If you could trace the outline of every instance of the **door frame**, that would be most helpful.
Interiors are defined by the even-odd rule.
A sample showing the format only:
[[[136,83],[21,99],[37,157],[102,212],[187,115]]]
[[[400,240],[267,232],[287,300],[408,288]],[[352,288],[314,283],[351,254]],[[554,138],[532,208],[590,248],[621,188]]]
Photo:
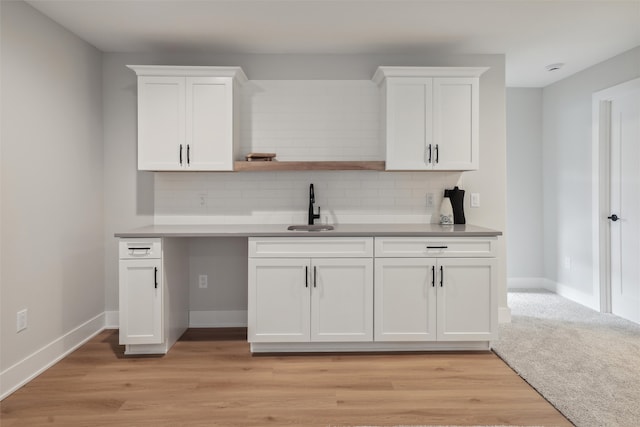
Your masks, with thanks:
[[[611,300],[611,271],[610,254],[611,236],[608,218],[610,214],[610,179],[611,175],[610,164],[611,126],[611,104],[613,99],[636,90],[640,90],[640,77],[594,93],[592,97],[592,242],[593,276],[594,284],[599,288],[600,312],[610,313],[612,309]]]

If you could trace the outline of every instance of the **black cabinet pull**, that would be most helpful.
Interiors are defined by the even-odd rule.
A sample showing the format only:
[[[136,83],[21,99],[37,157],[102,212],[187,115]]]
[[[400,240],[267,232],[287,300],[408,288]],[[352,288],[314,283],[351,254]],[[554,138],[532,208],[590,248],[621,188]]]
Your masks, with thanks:
[[[432,266],[432,287],[435,287],[435,266]]]
[[[314,266],[314,278],[313,280],[314,284],[314,288],[318,287],[317,286],[317,273],[316,266]]]
[[[435,146],[435,163],[437,164],[439,161],[439,147],[437,143]]]
[[[129,249],[130,251],[143,250],[151,250],[151,247],[130,247]]]
[[[308,266],[305,266],[305,288],[308,288]]]
[[[157,275],[158,269],[156,266],[154,269],[154,277],[155,289],[157,289],[158,285]]]
[[[179,146],[179,162],[181,166],[183,164],[183,160],[182,155],[183,146],[181,143]]]
[[[187,144],[187,165],[190,165],[190,146],[191,145]]]
[[[432,144],[429,144],[428,147],[428,163],[431,163],[432,161]]]
[[[425,248],[430,249],[446,249],[449,247],[445,245],[443,246],[428,246]]]
[[[615,222],[619,220],[620,218],[615,214],[611,214],[613,215],[606,217],[609,219]]]
[[[443,266],[440,266],[440,287],[443,287]]]

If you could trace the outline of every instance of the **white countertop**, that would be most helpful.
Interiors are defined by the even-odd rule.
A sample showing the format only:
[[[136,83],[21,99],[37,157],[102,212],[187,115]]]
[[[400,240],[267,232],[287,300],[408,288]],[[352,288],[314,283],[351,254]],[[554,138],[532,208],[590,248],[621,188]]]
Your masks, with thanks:
[[[129,238],[178,237],[332,237],[367,236],[371,237],[382,236],[448,237],[493,237],[502,235],[503,232],[482,227],[466,224],[449,225],[431,224],[333,224],[335,230],[327,231],[287,231],[288,224],[231,224],[209,225],[203,224],[201,225],[152,225],[135,229],[128,231],[115,233],[115,237]]]

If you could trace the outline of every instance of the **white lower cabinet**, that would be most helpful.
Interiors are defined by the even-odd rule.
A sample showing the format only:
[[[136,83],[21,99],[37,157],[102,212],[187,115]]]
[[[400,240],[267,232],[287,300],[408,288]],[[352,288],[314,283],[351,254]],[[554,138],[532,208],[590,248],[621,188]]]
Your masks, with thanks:
[[[485,259],[463,258],[438,259],[437,269],[439,277],[437,286],[437,341],[487,341],[497,338],[498,314],[496,283],[496,260],[492,258]]]
[[[165,354],[188,327],[188,294],[185,290],[188,283],[188,247],[185,239],[141,238],[143,239],[119,239],[119,343],[125,346],[125,354]]]
[[[160,259],[127,259],[120,261],[119,271],[120,289],[120,332],[119,336],[120,344],[161,344],[163,339],[162,316],[162,273]]]
[[[376,238],[375,276],[375,341],[488,341],[497,338],[497,317],[496,260],[493,256],[492,240],[478,239],[475,246],[472,239],[462,240],[436,241],[417,238]],[[468,253],[473,253],[477,258],[463,257]],[[475,249],[470,252],[469,246]]]
[[[265,342],[306,342],[310,340],[310,301],[311,295],[308,282],[309,259],[249,259],[248,320],[248,341]]]
[[[437,289],[433,286],[435,267],[435,260],[408,258],[376,258],[375,263],[375,332],[374,336],[376,341],[427,341],[436,339],[436,297]]]
[[[369,258],[321,258],[312,260],[310,268],[311,284],[311,341],[371,341],[373,337],[373,259]]]
[[[249,238],[248,301],[248,340],[253,343],[348,342],[373,341],[373,266],[371,238],[285,238],[253,239]]]

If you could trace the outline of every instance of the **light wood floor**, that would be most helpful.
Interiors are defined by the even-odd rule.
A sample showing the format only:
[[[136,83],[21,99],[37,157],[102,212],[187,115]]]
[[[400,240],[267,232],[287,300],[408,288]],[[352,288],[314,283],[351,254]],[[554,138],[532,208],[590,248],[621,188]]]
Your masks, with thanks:
[[[565,418],[496,356],[490,352],[461,353],[301,355],[289,356],[250,356],[244,329],[191,329],[164,357],[123,357],[123,348],[118,345],[117,331],[105,330],[79,349],[2,402],[0,423],[1,427],[50,425],[73,426],[285,426],[498,425],[572,426]]]

